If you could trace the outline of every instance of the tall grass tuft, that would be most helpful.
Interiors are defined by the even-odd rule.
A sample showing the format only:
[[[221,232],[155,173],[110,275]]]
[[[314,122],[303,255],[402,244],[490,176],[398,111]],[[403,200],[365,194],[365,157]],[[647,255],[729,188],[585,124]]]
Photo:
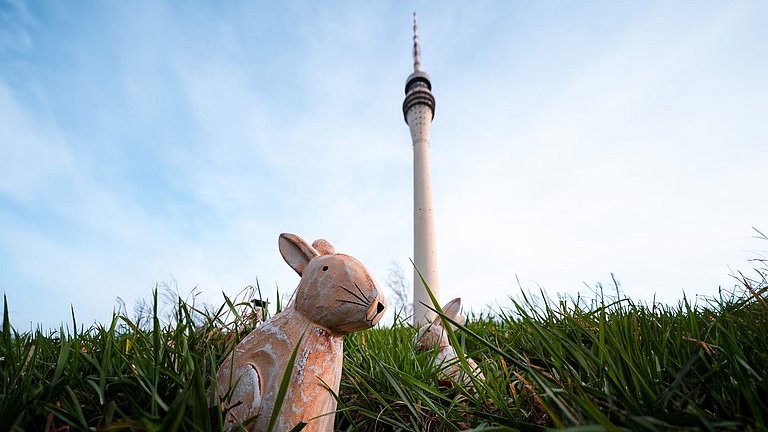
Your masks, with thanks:
[[[219,364],[237,341],[253,327],[242,312],[252,305],[246,301],[237,303],[225,297],[225,304],[215,312],[203,312],[179,298],[174,315],[177,321],[163,324],[157,314],[159,301],[155,292],[150,326],[146,329],[122,314],[115,314],[107,326],[96,324],[85,330],[77,331],[77,325],[73,318],[73,331],[62,329],[45,333],[41,330],[19,334],[11,327],[5,302],[2,340],[0,344],[0,365],[2,388],[0,395],[0,430],[56,431],[61,430],[139,430],[143,431],[204,430],[221,430],[222,419],[218,403],[208,391]]]
[[[464,359],[473,358],[486,378],[469,389],[446,381],[432,361],[433,352],[418,352],[414,346],[415,331],[399,313],[391,326],[345,336],[345,357],[335,425],[345,431],[412,430],[418,431],[501,430],[538,431],[554,427],[574,430],[768,430],[768,308],[765,279],[740,277],[745,290],[693,302],[685,298],[675,306],[636,303],[626,298],[552,300],[521,294],[511,308],[474,316],[450,334],[462,368],[472,376]],[[170,321],[159,318],[157,293],[153,294],[151,315],[135,320],[117,312],[109,323],[79,329],[73,312],[72,330],[18,332],[12,327],[5,298],[0,346],[0,430],[56,431],[73,430],[128,431],[222,431],[223,415],[214,383],[217,367],[238,341],[257,325],[251,318],[253,305],[249,301],[226,298],[218,309],[202,310],[179,298]]]
[[[540,430],[547,427],[599,430],[766,430],[768,390],[768,308],[765,303],[767,287],[750,287],[743,296],[724,295],[694,307],[686,298],[676,306],[638,304],[626,298],[607,302],[602,298],[585,305],[582,300],[554,302],[523,295],[512,310],[501,311],[495,316],[477,316],[465,326],[452,322],[459,328],[453,343],[460,356],[475,358],[486,378],[473,389],[441,388],[438,372],[431,367],[427,354],[419,354],[409,347],[415,331],[402,321],[395,322],[396,332],[383,329],[350,336],[341,393],[346,409],[340,416],[346,430],[377,430],[383,426],[413,430],[452,430],[506,427],[516,430]]]

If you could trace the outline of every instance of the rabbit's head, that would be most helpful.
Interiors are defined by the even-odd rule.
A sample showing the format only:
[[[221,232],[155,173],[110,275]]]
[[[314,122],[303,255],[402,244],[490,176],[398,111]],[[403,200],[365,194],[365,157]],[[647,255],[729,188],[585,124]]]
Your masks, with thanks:
[[[348,255],[336,253],[333,247],[325,240],[317,240],[311,246],[298,236],[291,234],[281,234],[279,238],[279,248],[284,260],[302,277],[293,299],[295,308],[313,322],[322,326],[337,334],[345,334],[374,327],[382,317],[386,308],[386,302],[377,283],[358,260]]]
[[[422,326],[418,331],[415,338],[415,342],[418,349],[423,351],[437,348],[450,346],[447,333],[439,316],[432,321]],[[442,307],[443,313],[449,318],[461,324],[464,323],[465,317],[460,314],[461,302],[461,298],[455,298]]]

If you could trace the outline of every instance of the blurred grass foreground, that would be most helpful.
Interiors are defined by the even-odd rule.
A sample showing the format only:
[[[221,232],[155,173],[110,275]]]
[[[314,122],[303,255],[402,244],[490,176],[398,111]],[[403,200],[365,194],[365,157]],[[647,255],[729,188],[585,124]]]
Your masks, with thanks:
[[[450,335],[458,353],[460,367],[467,368],[466,357],[476,360],[486,379],[466,388],[446,382],[430,360],[434,353],[418,353],[414,348],[414,329],[399,315],[391,326],[345,336],[345,358],[335,428],[348,431],[401,430],[423,431],[504,430],[536,431],[554,428],[577,430],[766,430],[768,426],[768,316],[766,268],[756,268],[757,278],[740,275],[741,289],[691,303],[687,298],[675,306],[638,304],[627,298],[553,301],[521,293],[511,309],[474,316]],[[127,431],[222,430],[222,415],[217,396],[209,392],[217,367],[233,346],[262,320],[260,303],[249,302],[254,292],[245,292],[215,309],[198,307],[177,297],[170,318],[159,318],[157,291],[145,314],[130,319],[127,313],[115,313],[111,322],[78,329],[74,311],[71,329],[19,332],[13,328],[5,303],[0,341],[0,431]]]

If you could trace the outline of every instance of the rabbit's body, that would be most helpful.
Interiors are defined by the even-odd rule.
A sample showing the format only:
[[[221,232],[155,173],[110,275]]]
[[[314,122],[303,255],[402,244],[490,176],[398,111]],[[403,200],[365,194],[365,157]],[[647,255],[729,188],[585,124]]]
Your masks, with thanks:
[[[243,402],[229,411],[228,423],[235,424],[244,421],[257,411],[271,414],[283,375],[296,342],[303,336],[294,365],[294,382],[289,386],[274,431],[289,430],[301,421],[306,421],[316,416],[335,411],[337,402],[333,397],[323,398],[329,391],[322,385],[323,381],[331,388],[338,390],[343,356],[342,336],[333,334],[325,328],[315,325],[293,308],[289,308],[264,324],[244,338],[222,364],[217,374],[219,385],[219,394],[223,395],[229,387],[230,374],[234,383],[240,378],[240,384],[234,388],[231,401]],[[332,430],[334,418],[332,414],[311,422],[304,430],[310,431],[314,430],[321,431]],[[260,415],[252,429],[256,431],[266,430],[271,416]],[[236,372],[232,373],[232,363]]]
[[[378,322],[386,307],[377,285],[359,261],[352,257],[336,253],[326,241],[317,241],[311,247],[296,236],[282,234],[280,245],[281,252],[286,260],[302,277],[293,302],[282,312],[264,323],[243,339],[221,365],[217,373],[218,393],[225,401],[226,425],[230,427],[256,415],[257,419],[248,429],[254,431],[263,431],[267,428],[275,406],[280,384],[296,344],[301,340],[287,390],[274,430],[288,431],[302,421],[308,423],[302,431],[332,431],[337,403],[329,389],[338,394],[343,358],[343,334],[370,328]],[[231,388],[231,397],[225,397]]]
[[[434,321],[424,325],[419,330],[416,336],[416,347],[422,351],[437,350],[433,363],[438,366],[443,374],[451,381],[469,387],[473,387],[472,378],[462,370],[460,361],[455,350],[450,344],[448,336],[441,319],[437,317]],[[442,307],[444,314],[455,321],[463,324],[465,319],[460,313],[461,300],[458,298],[451,301]],[[484,380],[484,376],[474,361],[467,357],[466,361],[475,378],[479,380]]]
[[[460,383],[466,387],[473,387],[472,378],[461,370],[460,361],[453,347],[449,345],[440,347],[434,362],[439,366],[442,372],[453,382]],[[472,371],[476,378],[484,380],[484,376],[473,359],[467,357],[466,360],[469,367]]]

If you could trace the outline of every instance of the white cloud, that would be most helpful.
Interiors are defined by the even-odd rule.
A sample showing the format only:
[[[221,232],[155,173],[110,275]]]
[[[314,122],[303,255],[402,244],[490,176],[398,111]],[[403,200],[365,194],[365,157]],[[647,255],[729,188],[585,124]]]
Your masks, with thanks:
[[[674,37],[648,37],[655,20],[638,25],[571,77],[558,97],[543,105],[531,100],[513,98],[522,94],[513,83],[480,94],[486,100],[495,100],[489,109],[448,113],[461,117],[461,123],[446,118],[436,120],[433,155],[438,203],[439,243],[443,284],[449,298],[471,287],[483,286],[474,307],[515,291],[514,273],[519,275],[529,289],[535,280],[551,292],[584,292],[580,282],[609,281],[608,272],[615,272],[630,295],[649,301],[655,292],[662,301],[675,301],[683,293],[715,293],[718,284],[732,285],[727,265],[744,264],[751,225],[758,224],[767,207],[754,198],[752,186],[760,183],[756,164],[764,150],[758,143],[768,135],[765,123],[758,118],[766,109],[765,87],[757,89],[728,82],[717,62],[728,52],[729,37],[744,20],[743,12],[710,15],[702,24]],[[528,124],[503,119],[515,104],[537,106]],[[476,124],[490,125],[490,130],[468,126]],[[522,129],[510,129],[509,122]]]
[[[0,115],[3,119],[4,126],[0,129],[0,139],[2,155],[0,159],[0,190],[19,199],[27,201],[34,200],[46,191],[49,186],[71,177],[74,171],[71,153],[64,143],[60,135],[52,125],[45,128],[52,133],[41,137],[37,130],[38,125],[34,124],[17,104],[12,92],[4,82],[0,80]]]

